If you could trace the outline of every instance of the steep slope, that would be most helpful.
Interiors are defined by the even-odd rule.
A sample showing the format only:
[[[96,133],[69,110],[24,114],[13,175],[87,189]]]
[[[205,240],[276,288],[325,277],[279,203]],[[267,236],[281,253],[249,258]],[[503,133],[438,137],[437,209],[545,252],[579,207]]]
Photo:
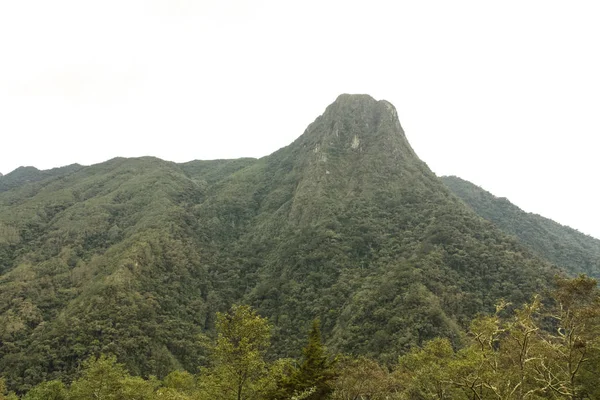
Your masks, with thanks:
[[[0,372],[7,375],[11,387],[23,390],[41,379],[70,376],[81,359],[96,352],[115,352],[134,374],[162,376],[176,366],[193,370],[203,363],[204,352],[197,335],[213,330],[213,313],[241,300],[253,305],[274,324],[275,352],[287,355],[296,354],[310,320],[320,316],[329,345],[335,350],[371,355],[386,361],[436,335],[449,337],[459,344],[462,326],[477,312],[491,310],[498,298],[505,297],[518,304],[546,285],[554,272],[549,265],[477,215],[454,196],[415,154],[407,141],[392,104],[363,95],[342,95],[292,144],[262,159],[197,161],[180,165],[151,158],[117,159],[62,175],[23,183],[0,194],[0,341]]]
[[[536,214],[524,212],[505,198],[499,198],[472,183],[454,176],[441,177],[448,188],[460,198],[480,216],[490,221],[507,234],[515,236],[533,251],[567,271],[572,275],[584,273],[595,278],[600,278],[600,240],[591,237],[569,227],[560,224]]]
[[[416,156],[408,143],[391,104],[360,95],[342,95],[294,143],[232,176],[224,183],[228,187],[215,198],[217,204],[235,200],[239,212],[230,224],[223,224],[236,239],[228,248],[227,257],[219,263],[230,273],[233,269],[247,287],[244,298],[273,320],[277,328],[277,346],[283,355],[299,348],[297,331],[316,315],[322,317],[325,331],[330,335],[330,345],[339,350],[364,353],[384,359],[394,359],[399,352],[436,335],[458,338],[461,325],[478,311],[491,309],[499,297],[507,296],[518,303],[523,301],[546,280],[546,266],[511,239],[504,236],[465,207]]]

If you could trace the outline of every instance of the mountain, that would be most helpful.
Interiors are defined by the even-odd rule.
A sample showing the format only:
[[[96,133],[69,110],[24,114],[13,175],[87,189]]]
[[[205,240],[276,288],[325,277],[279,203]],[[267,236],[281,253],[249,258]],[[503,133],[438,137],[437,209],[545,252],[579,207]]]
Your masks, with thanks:
[[[43,379],[70,378],[83,358],[100,352],[116,354],[133,374],[162,376],[177,367],[194,371],[206,361],[206,351],[198,337],[214,333],[214,315],[236,302],[250,303],[273,323],[274,356],[296,354],[302,346],[303,335],[313,318],[320,317],[325,338],[332,350],[372,356],[386,362],[433,337],[444,335],[460,346],[464,326],[479,312],[492,310],[501,296],[520,305],[548,284],[557,269],[479,216],[452,193],[415,154],[407,140],[392,104],[364,95],[342,95],[291,144],[262,159],[200,161],[178,164],[153,158],[116,159],[88,167],[67,168],[38,179],[19,179],[0,194],[0,371],[13,389],[24,390]]]
[[[516,237],[531,250],[573,275],[583,274],[600,279],[600,240],[536,214],[524,212],[505,198],[499,198],[472,183],[454,176],[447,176],[440,178],[454,194],[460,198],[481,217],[491,222],[505,233]]]
[[[31,166],[25,167],[20,167],[8,174],[4,176],[0,174],[0,192],[6,191],[23,185],[30,182],[37,182],[50,177],[59,176],[70,173],[82,168],[82,166],[77,164],[73,164],[68,166],[41,171],[36,168]]]

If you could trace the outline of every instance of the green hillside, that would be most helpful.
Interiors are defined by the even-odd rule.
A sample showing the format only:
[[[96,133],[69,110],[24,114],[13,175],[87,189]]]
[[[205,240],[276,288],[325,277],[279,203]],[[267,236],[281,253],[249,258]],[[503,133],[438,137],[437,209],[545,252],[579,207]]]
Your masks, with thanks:
[[[274,325],[272,356],[297,356],[311,321],[318,316],[330,349],[355,354],[364,354],[389,363],[413,347],[437,336],[449,338],[456,346],[462,342],[463,329],[478,312],[491,311],[501,296],[520,305],[546,286],[556,270],[517,241],[485,221],[451,193],[415,154],[407,141],[392,104],[363,95],[342,95],[290,145],[262,159],[199,161],[177,164],[153,158],[115,159],[97,165],[55,170],[50,174],[24,179],[11,173],[0,178],[0,230],[0,375],[5,375],[9,387],[23,391],[42,380],[71,377],[81,361],[94,353],[113,353],[135,375],[162,377],[178,367],[194,372],[207,361],[200,335],[214,333],[214,313],[226,310],[234,301],[251,304]]]
[[[536,214],[525,212],[505,198],[499,198],[479,187],[469,182],[454,176],[440,178],[454,194],[460,198],[480,216],[490,221],[505,233],[516,237],[530,249],[563,269],[574,276],[583,273],[596,278],[600,278],[600,240]]]

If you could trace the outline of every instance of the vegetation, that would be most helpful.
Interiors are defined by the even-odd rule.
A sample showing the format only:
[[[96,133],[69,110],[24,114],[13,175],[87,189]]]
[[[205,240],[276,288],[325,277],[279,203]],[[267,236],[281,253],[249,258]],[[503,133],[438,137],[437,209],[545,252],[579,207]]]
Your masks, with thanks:
[[[495,315],[479,317],[473,321],[469,329],[469,345],[455,352],[445,338],[429,342],[425,347],[400,358],[398,373],[410,380],[407,389],[410,398],[498,399],[598,399],[597,379],[592,376],[600,364],[598,333],[600,326],[600,306],[596,281],[581,277],[571,281],[565,280],[558,282],[558,288],[553,295],[551,306],[544,306],[538,295],[529,303],[506,314],[508,304],[500,302]]]
[[[211,367],[205,368],[196,376],[183,371],[174,371],[161,380],[151,377],[145,379],[133,376],[112,356],[92,357],[83,362],[73,382],[48,381],[38,384],[22,397],[27,400],[126,399],[230,400],[315,399],[349,400],[354,399],[394,399],[398,400],[419,399],[503,399],[507,400],[542,399],[597,399],[600,393],[597,383],[597,374],[600,367],[600,292],[595,280],[582,276],[575,279],[558,279],[552,292],[545,296],[535,295],[531,301],[518,308],[501,300],[493,314],[480,315],[471,322],[462,347],[455,349],[447,338],[437,338],[416,347],[391,364],[385,365],[364,357],[342,356],[333,357],[324,349],[317,320],[313,322],[301,361],[285,360],[267,361],[265,357],[269,349],[269,323],[249,306],[235,305],[226,313],[217,315],[217,333],[211,358]],[[0,379],[0,398],[18,399],[14,393],[7,395]]]
[[[327,352],[323,344],[320,329],[320,321],[317,319],[313,321],[312,326],[308,334],[308,341],[302,352],[302,359],[299,365],[291,365],[284,374],[280,375],[276,381],[275,389],[268,396],[268,398],[282,400],[298,397],[311,400],[329,398],[333,390],[333,385],[336,375],[335,364],[336,366],[336,359],[332,358]]]
[[[41,171],[34,167],[20,167],[15,170],[6,176],[0,175],[0,192],[5,191],[22,186],[25,184],[35,182],[41,181],[48,178],[63,176],[83,168],[81,165],[75,164],[64,167]]]
[[[322,324],[310,334],[314,345],[321,330],[328,349],[382,365],[379,375],[387,380],[386,368],[402,356],[438,337],[447,339],[453,349],[466,345],[465,329],[477,314],[492,312],[500,297],[519,305],[548,287],[557,269],[481,218],[455,197],[412,151],[391,104],[364,96],[342,95],[292,144],[262,159],[199,161],[178,165],[153,158],[115,159],[94,166],[60,169],[49,174],[34,171],[24,180],[12,173],[0,178],[0,184],[11,182],[9,188],[0,191],[0,374],[5,377],[7,387],[20,395],[31,392],[40,382],[62,381],[73,392],[84,360],[117,368],[116,377],[127,371],[134,377],[116,385],[124,392],[147,380],[154,390],[194,390],[184,372],[201,377],[196,384],[206,393],[234,393],[224,382],[237,382],[237,396],[287,395],[310,399],[331,392],[332,359],[312,344],[304,352],[306,331],[317,317]],[[225,333],[228,317],[236,328],[238,312],[256,328],[255,338],[265,338],[256,348],[228,338],[248,331],[231,332],[219,339],[217,328]],[[341,358],[337,367],[349,372],[354,362]],[[229,311],[231,304],[248,304],[254,309]],[[232,371],[224,366],[237,357],[240,369]],[[356,381],[362,372],[352,371],[344,382]],[[265,336],[263,316],[273,327]],[[113,354],[116,360],[96,356]],[[205,345],[217,338],[215,348]],[[56,385],[43,389],[60,391]]]
[[[214,367],[206,370],[202,379],[202,386],[207,394],[207,399],[234,399],[238,400],[258,398],[270,386],[266,380],[268,375],[267,365],[264,359],[266,350],[270,344],[270,329],[266,320],[256,315],[254,311],[247,306],[234,306],[227,314],[217,314],[217,328],[218,334],[214,354]]]
[[[596,278],[600,278],[600,240],[597,239],[538,215],[524,212],[505,198],[499,198],[472,183],[453,176],[441,178],[444,183],[460,198],[479,215],[493,223],[504,232],[517,238],[530,249],[563,269],[573,276],[583,273]]]

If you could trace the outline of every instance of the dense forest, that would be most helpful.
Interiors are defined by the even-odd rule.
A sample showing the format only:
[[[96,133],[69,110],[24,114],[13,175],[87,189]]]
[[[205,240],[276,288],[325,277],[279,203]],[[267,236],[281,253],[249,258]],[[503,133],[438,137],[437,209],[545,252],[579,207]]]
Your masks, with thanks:
[[[538,215],[524,212],[505,198],[499,198],[479,187],[469,182],[454,176],[440,178],[450,189],[479,215],[493,223],[504,232],[517,238],[533,251],[557,265],[573,275],[583,273],[596,278],[600,278],[600,240],[594,238],[569,227],[561,225],[551,220]]]
[[[597,378],[600,368],[600,295],[596,281],[582,276],[575,279],[560,279],[547,296],[535,295],[528,303],[518,307],[502,301],[497,304],[495,313],[474,318],[466,332],[462,346],[455,348],[447,338],[437,338],[426,342],[391,363],[383,364],[369,358],[329,353],[323,344],[318,319],[312,322],[300,359],[270,359],[271,324],[248,306],[233,305],[228,312],[216,314],[216,338],[199,337],[209,354],[208,364],[195,375],[182,370],[173,371],[161,380],[151,376],[145,379],[131,375],[112,355],[93,356],[82,362],[74,379],[66,384],[59,380],[45,381],[32,388],[22,398],[26,400],[115,399],[170,399],[189,400],[250,399],[254,400],[317,399],[353,400],[468,399],[597,399],[600,395]],[[0,400],[18,399],[17,395],[5,391],[4,382],[0,379]]]
[[[236,303],[253,307],[246,312],[269,325],[268,336],[252,354],[263,358],[249,360],[271,379],[260,388],[287,387],[279,396],[316,396],[313,381],[300,382],[298,369],[306,359],[306,332],[312,332],[310,345],[320,331],[331,354],[346,354],[326,376],[344,376],[342,365],[358,374],[376,364],[386,380],[413,376],[411,371],[399,372],[411,357],[439,345],[448,351],[448,365],[459,361],[474,345],[467,332],[479,314],[492,314],[501,300],[516,305],[499,310],[500,319],[532,302],[532,293],[545,294],[562,268],[574,273],[587,272],[556,263],[482,218],[446,187],[414,153],[404,134],[392,104],[363,95],[342,95],[291,144],[262,159],[198,161],[178,164],[149,157],[133,159],[118,158],[88,167],[76,165],[45,171],[24,167],[0,178],[0,371],[7,389],[28,397],[51,389],[72,397],[96,374],[111,373],[120,392],[106,398],[122,398],[129,385],[147,385],[149,395],[168,391],[180,379],[194,383],[188,391],[207,393],[225,382],[219,343],[226,317]],[[535,314],[534,322],[551,335],[553,321]],[[493,342],[501,341],[509,320],[499,319]]]

